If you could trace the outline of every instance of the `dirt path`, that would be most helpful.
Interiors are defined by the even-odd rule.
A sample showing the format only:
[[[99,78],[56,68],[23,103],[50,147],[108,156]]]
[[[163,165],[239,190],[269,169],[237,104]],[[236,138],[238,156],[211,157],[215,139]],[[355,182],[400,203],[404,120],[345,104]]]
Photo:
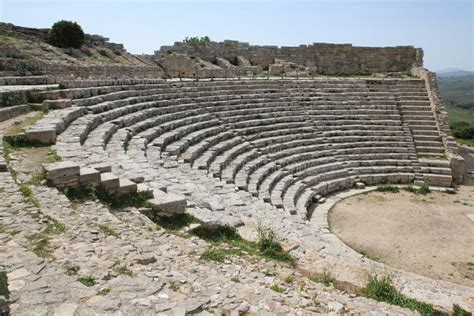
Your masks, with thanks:
[[[462,186],[457,194],[453,195],[441,192],[435,192],[424,196],[402,191],[398,193],[383,193],[375,192],[351,197],[338,203],[330,213],[329,218],[332,231],[347,244],[359,252],[371,258],[397,268],[434,278],[453,282],[469,286],[474,286],[474,186]]]

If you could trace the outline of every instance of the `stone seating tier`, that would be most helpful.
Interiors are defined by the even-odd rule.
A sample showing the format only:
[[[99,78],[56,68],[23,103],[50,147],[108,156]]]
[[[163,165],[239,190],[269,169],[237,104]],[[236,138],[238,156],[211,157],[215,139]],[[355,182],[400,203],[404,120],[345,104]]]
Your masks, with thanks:
[[[30,131],[46,126],[60,135],[57,146],[63,157],[70,157],[85,167],[105,159],[113,163],[112,157],[141,164],[170,165],[188,162],[194,169],[201,169],[218,178],[288,211],[306,216],[306,208],[316,195],[322,195],[353,186],[357,181],[372,185],[385,180],[406,183],[413,181],[419,172],[429,184],[451,185],[451,171],[446,160],[441,163],[432,163],[445,154],[423,81],[416,79],[367,80],[363,79],[318,79],[314,80],[250,80],[167,82],[156,80],[115,80],[64,84],[65,89],[38,93],[52,99],[69,98],[72,107],[51,112]],[[112,167],[119,173],[132,170],[134,166],[125,166],[122,162]]]

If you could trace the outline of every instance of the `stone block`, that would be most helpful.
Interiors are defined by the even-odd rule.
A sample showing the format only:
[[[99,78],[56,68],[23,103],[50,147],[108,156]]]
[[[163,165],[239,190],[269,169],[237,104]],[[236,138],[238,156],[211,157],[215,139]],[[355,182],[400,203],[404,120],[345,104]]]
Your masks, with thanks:
[[[102,173],[100,176],[100,184],[107,192],[111,193],[115,193],[117,189],[118,189],[120,185],[120,181],[119,177],[118,177],[113,174],[109,172],[105,172],[107,173]]]
[[[100,173],[99,171],[93,168],[80,168],[79,183],[82,185],[86,185],[97,184],[101,181]]]
[[[56,140],[56,128],[53,126],[47,126],[49,127],[45,127],[36,129],[31,129],[27,130],[25,134],[28,141],[34,142],[38,142],[45,145],[50,145],[55,144]]]
[[[138,185],[137,183],[137,193],[142,193],[146,195],[149,199],[153,199],[154,195],[153,194],[153,189],[152,189],[147,185],[143,183],[139,183]]]
[[[119,186],[116,191],[116,194],[121,195],[123,195],[135,193],[137,192],[137,184],[128,179],[119,178]]]
[[[107,173],[112,171],[111,165],[103,163],[99,164],[96,164],[88,166],[97,170],[101,173]]]
[[[158,213],[175,214],[181,214],[185,212],[186,206],[186,199],[177,195],[169,193],[166,193],[160,190],[153,190],[153,199],[149,200],[148,202],[153,211]]]
[[[73,162],[67,161],[62,162],[42,164],[43,170],[46,174],[46,179],[50,180],[63,178],[74,177],[78,177],[80,173],[80,169],[79,165]]]
[[[62,109],[67,108],[72,106],[72,101],[69,99],[59,99],[55,100],[47,100],[43,101],[42,106],[45,109]]]

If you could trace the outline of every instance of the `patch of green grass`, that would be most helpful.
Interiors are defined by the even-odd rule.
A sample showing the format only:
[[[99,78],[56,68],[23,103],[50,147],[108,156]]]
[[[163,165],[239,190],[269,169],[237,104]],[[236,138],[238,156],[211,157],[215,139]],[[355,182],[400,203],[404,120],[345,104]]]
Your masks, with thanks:
[[[333,279],[327,271],[320,275],[314,275],[310,277],[310,280],[317,283],[320,283],[327,287],[332,286],[334,282]]]
[[[95,280],[93,276],[89,275],[90,276],[83,276],[78,278],[77,281],[78,281],[84,285],[88,287],[90,287],[96,284]]]
[[[264,257],[272,259],[279,261],[288,263],[293,266],[297,265],[294,257],[284,250],[279,242],[276,238],[276,233],[272,230],[259,227],[258,232],[258,240],[257,244],[260,252]]]
[[[63,232],[66,230],[66,226],[62,223],[60,223],[53,219],[49,218],[46,228],[44,231],[45,233],[50,234],[62,233]]]
[[[404,188],[405,191],[416,194],[426,195],[432,192],[427,184],[422,184],[418,189],[410,185],[405,187]]]
[[[5,161],[8,163],[10,162],[10,155],[12,154],[13,150],[12,146],[7,142],[3,142],[3,152]]]
[[[4,135],[8,136],[23,133],[23,129],[28,126],[32,125],[42,118],[43,118],[44,114],[45,113],[39,112],[37,112],[26,118],[22,120],[16,121],[15,120],[14,125],[10,126],[5,132]]]
[[[46,157],[46,163],[51,163],[58,162],[62,161],[62,159],[59,155],[55,149],[53,149],[49,151]]]
[[[129,277],[133,277],[133,273],[126,265],[121,263],[120,259],[116,259],[118,260],[115,260],[113,266],[113,270],[117,273],[121,275],[124,275]]]
[[[32,176],[28,183],[32,184],[33,185],[40,185],[42,180],[43,181],[46,177],[46,174],[42,171],[38,171],[40,172],[34,172]]]
[[[424,195],[428,195],[427,194],[431,193],[431,191],[428,185],[426,184],[422,184],[418,190],[418,194]]]
[[[215,239],[211,239],[212,243],[210,247],[202,254],[201,259],[223,262],[226,258],[233,256],[241,256],[245,255],[256,256],[260,256],[265,258],[287,263],[292,266],[296,266],[296,260],[290,254],[283,250],[282,246],[276,239],[275,233],[272,230],[259,228],[259,238],[258,242],[253,242],[245,240],[235,231],[229,230],[224,230],[226,233],[219,238]]]
[[[287,275],[289,276],[285,277],[284,282],[287,283],[293,283],[295,279],[294,275]]]
[[[30,203],[39,208],[40,206],[39,202],[31,189],[26,183],[21,183],[19,187],[20,192],[24,195],[26,201]]]
[[[47,233],[43,232],[39,232],[41,233],[36,233],[27,237],[28,243],[28,248],[34,253],[38,256],[44,258],[52,258],[52,254],[53,250],[52,246],[50,244],[50,237]]]
[[[378,186],[377,185],[376,191],[380,192],[384,192],[397,193],[399,192],[399,188],[397,186],[393,186],[389,184],[382,184]]]
[[[240,283],[240,279],[237,277],[232,277],[231,280],[232,281],[236,283]]]
[[[284,293],[285,289],[281,287],[276,284],[275,284],[271,286],[270,289],[276,292],[282,294],[280,293]]]
[[[365,288],[359,290],[358,294],[362,296],[402,307],[418,311],[422,315],[444,315],[443,313],[437,310],[431,305],[406,296],[406,295],[400,293],[393,285],[391,278],[388,276],[379,277],[375,276],[370,276],[367,284]]]
[[[10,297],[10,293],[8,287],[8,280],[7,275],[6,266],[2,264],[0,264],[0,297],[2,296],[6,299],[8,300]]]
[[[114,229],[107,225],[103,224],[99,224],[98,226],[101,231],[105,234],[111,236],[117,237],[118,239],[118,235]]]

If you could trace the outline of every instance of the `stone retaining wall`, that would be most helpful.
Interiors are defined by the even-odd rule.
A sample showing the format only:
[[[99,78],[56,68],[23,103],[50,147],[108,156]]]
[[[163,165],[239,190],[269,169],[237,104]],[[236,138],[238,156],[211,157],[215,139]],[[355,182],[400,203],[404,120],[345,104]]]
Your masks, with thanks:
[[[443,104],[440,94],[437,81],[436,73],[430,71],[420,66],[416,66],[412,68],[412,73],[416,76],[424,80],[428,94],[432,111],[436,121],[437,127],[445,148],[447,160],[449,160],[452,171],[453,181],[458,184],[462,183],[465,168],[464,164],[464,160],[459,154],[459,149],[451,132],[449,126],[447,110]]]
[[[253,66],[260,66],[265,70],[278,59],[282,59],[291,62],[310,68],[312,73],[347,75],[394,72],[403,72],[409,70],[416,60],[417,56],[417,49],[412,46],[382,47],[355,47],[350,44],[337,44],[315,43],[311,45],[301,45],[297,47],[259,46],[228,40],[220,43],[214,42],[206,44],[194,44],[177,42],[172,46],[162,46],[160,50],[155,52],[155,58],[162,58],[171,53],[184,54],[201,58],[208,61],[214,62],[217,57],[224,58],[237,65],[239,56],[243,56],[250,61]]]

